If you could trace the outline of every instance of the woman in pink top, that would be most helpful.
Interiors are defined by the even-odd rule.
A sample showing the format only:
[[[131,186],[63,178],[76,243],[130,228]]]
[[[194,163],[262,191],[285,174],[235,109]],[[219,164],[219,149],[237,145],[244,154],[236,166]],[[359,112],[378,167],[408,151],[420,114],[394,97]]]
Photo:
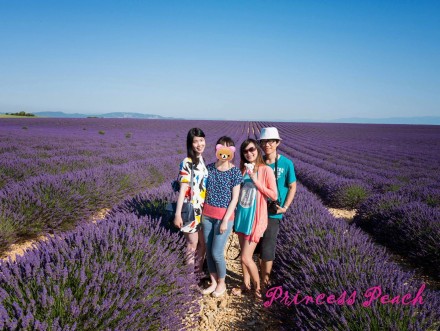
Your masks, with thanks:
[[[266,165],[262,157],[262,153],[257,142],[253,139],[248,139],[242,143],[240,150],[240,169],[243,175],[243,183],[240,192],[234,227],[239,237],[241,252],[241,262],[244,276],[242,288],[233,289],[233,294],[239,294],[245,290],[250,290],[250,278],[252,278],[255,289],[255,294],[256,298],[261,298],[260,287],[260,280],[257,266],[252,257],[258,242],[265,232],[268,223],[267,198],[277,200],[277,190],[275,176],[273,171],[270,167]]]

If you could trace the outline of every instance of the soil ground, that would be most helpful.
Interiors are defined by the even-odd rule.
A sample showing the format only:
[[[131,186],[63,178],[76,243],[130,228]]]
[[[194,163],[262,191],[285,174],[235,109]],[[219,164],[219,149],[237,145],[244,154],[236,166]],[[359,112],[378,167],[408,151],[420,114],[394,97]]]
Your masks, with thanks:
[[[329,211],[334,217],[339,218],[345,219],[347,222],[351,223],[356,213],[356,210],[349,210],[332,208],[328,208]]]
[[[262,301],[257,302],[252,293],[243,295],[239,297],[232,294],[232,289],[241,285],[242,276],[241,265],[239,256],[239,246],[237,234],[231,234],[225,249],[225,253],[227,266],[227,275],[226,279],[227,289],[226,294],[219,298],[215,298],[210,295],[203,296],[201,300],[201,309],[199,314],[193,315],[195,321],[191,323],[188,318],[187,323],[188,328],[199,331],[234,330],[257,330],[259,331],[280,330],[280,322],[272,318],[264,306]],[[208,287],[210,283],[204,282],[203,287]]]

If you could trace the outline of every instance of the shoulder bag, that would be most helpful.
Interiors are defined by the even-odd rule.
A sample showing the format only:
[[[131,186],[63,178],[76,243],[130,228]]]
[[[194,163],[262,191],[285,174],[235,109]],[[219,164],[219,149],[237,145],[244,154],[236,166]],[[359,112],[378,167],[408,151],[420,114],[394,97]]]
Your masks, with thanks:
[[[188,225],[195,220],[194,208],[191,202],[193,194],[193,188],[194,170],[194,166],[192,163],[191,170],[190,188],[191,188],[190,198],[188,202],[183,202],[182,208],[181,215],[183,222],[183,227]],[[166,205],[165,211],[167,215],[170,225],[173,225],[174,220],[177,206],[177,202],[171,202]]]

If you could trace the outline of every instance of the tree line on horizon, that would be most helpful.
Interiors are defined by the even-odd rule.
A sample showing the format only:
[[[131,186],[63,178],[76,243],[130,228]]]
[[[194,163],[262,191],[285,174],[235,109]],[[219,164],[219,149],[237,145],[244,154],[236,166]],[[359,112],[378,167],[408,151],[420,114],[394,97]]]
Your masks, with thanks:
[[[5,113],[5,115],[20,116],[31,117],[35,117],[36,115],[31,113],[27,113],[24,111],[19,111],[21,112],[13,113]]]

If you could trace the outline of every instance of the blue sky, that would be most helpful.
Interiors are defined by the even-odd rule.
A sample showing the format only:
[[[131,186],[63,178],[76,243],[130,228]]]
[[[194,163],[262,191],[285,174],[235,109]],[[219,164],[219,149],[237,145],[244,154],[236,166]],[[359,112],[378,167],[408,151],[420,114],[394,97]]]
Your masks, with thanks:
[[[440,116],[440,3],[436,1],[156,1],[0,1],[0,112],[25,111],[59,111],[92,114],[119,111],[149,113],[173,117],[241,119],[327,120],[350,117]]]

